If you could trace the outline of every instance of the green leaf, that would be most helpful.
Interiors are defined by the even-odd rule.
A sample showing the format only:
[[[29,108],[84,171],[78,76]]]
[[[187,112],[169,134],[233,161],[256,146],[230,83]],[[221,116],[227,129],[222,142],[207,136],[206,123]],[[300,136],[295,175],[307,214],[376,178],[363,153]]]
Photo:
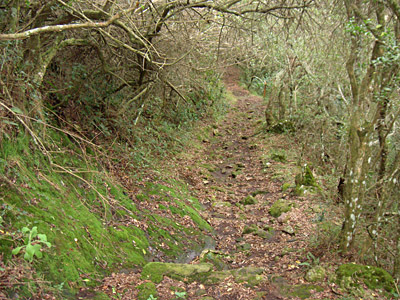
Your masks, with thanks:
[[[40,259],[41,257],[42,259],[43,255],[41,251],[36,251],[35,253],[36,257]]]
[[[23,227],[21,231],[23,232],[21,233],[26,233],[30,231],[30,229],[26,227]]]
[[[25,253],[26,254],[30,255],[29,256],[29,257],[33,257],[34,254],[36,250],[35,246],[31,244],[29,244],[26,246]]]
[[[6,120],[3,120],[3,123],[10,125],[18,126],[18,124],[14,122]]]
[[[19,246],[21,247],[18,247],[12,250],[12,254],[15,255],[17,255],[21,250],[24,246]]]
[[[20,108],[16,107],[12,107],[11,110],[15,113],[20,114],[24,114],[22,110]]]
[[[47,238],[46,234],[39,234],[36,236],[40,239],[39,240],[43,242],[47,242]]]
[[[44,244],[48,247],[51,248],[51,243],[49,242],[41,242]]]
[[[37,236],[38,230],[37,231],[37,226],[34,226],[31,231],[31,235],[33,239],[34,238]]]
[[[186,294],[186,292],[177,292],[176,290],[175,295],[180,298],[185,298]]]
[[[32,262],[33,258],[34,257],[27,252],[25,252],[24,257],[24,259],[30,262]]]

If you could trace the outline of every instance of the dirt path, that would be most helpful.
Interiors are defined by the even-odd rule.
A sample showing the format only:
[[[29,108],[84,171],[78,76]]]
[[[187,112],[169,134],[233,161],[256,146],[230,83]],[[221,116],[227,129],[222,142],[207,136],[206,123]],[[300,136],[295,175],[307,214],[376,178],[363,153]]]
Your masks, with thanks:
[[[195,175],[191,173],[186,174],[194,186],[194,191],[207,207],[209,222],[217,232],[216,238],[217,242],[216,250],[229,255],[225,262],[232,268],[251,266],[264,268],[264,274],[294,285],[303,283],[304,270],[298,266],[299,262],[304,262],[307,256],[306,246],[313,227],[312,223],[313,213],[309,214],[310,204],[303,198],[294,197],[281,191],[283,182],[272,178],[277,170],[273,166],[293,168],[296,162],[291,161],[280,163],[273,160],[266,162],[269,153],[271,142],[276,147],[284,149],[292,146],[278,136],[270,136],[269,142],[256,132],[264,115],[265,105],[260,97],[252,95],[246,90],[239,86],[239,76],[237,70],[231,68],[225,76],[225,83],[228,90],[235,98],[236,102],[226,116],[213,131],[214,138],[204,141],[208,144],[204,152],[199,155],[200,165],[208,169],[209,174],[200,173]],[[209,288],[208,294],[216,299],[256,299],[258,295],[263,295],[261,299],[283,299],[274,285],[266,284],[249,289],[242,285],[222,283]],[[295,207],[282,218],[274,218],[268,213],[271,206],[277,199],[285,199],[292,202]],[[246,198],[250,201],[254,198],[257,203],[245,205]],[[258,228],[256,232],[244,234],[245,230],[250,232],[251,228]]]
[[[296,299],[300,289],[305,291],[306,296],[315,298],[332,297],[328,288],[317,294],[313,285],[305,285],[303,279],[306,268],[299,264],[307,260],[307,246],[314,229],[313,220],[319,211],[309,198],[297,197],[288,192],[282,192],[282,185],[285,178],[290,177],[293,185],[296,166],[295,160],[287,156],[285,163],[271,159],[271,148],[287,150],[293,147],[287,139],[280,136],[257,134],[263,117],[265,106],[261,98],[253,95],[238,85],[239,78],[237,69],[229,69],[225,77],[225,84],[233,99],[232,107],[224,118],[213,127],[209,135],[202,140],[202,147],[191,149],[177,161],[172,162],[176,175],[185,180],[194,194],[206,208],[202,214],[204,218],[216,231],[214,238],[216,242],[215,249],[209,252],[220,265],[221,270],[241,270],[246,267],[258,268],[261,280],[254,284],[247,282],[240,282],[233,276],[224,277],[218,284],[208,285],[197,282],[178,281],[165,276],[162,282],[157,285],[158,299]],[[139,272],[120,275],[115,274],[108,281],[108,287],[112,284],[125,286],[125,290],[134,289],[141,281]],[[292,204],[291,211],[278,218],[270,215],[269,211],[273,203],[279,199],[284,199]],[[204,261],[204,257],[195,256],[189,263],[196,264]],[[129,299],[128,292],[126,297],[121,294],[120,299]],[[173,290],[185,291],[177,295]]]

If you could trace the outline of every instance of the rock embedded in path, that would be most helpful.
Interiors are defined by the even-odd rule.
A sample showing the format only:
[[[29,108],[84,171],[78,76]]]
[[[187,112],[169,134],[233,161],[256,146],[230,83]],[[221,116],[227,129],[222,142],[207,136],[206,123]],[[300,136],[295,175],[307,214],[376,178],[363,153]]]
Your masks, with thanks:
[[[282,214],[290,211],[293,204],[293,203],[290,202],[284,199],[280,199],[276,201],[275,201],[273,205],[271,207],[269,211],[270,215],[276,218],[277,218],[282,215]]]
[[[321,266],[317,266],[309,270],[308,271],[305,276],[305,280],[306,280],[309,282],[319,282],[324,280],[326,275],[326,270]]]
[[[274,236],[275,232],[273,229],[271,231],[267,231],[262,229],[258,229],[254,234],[262,238],[267,240],[271,240]]]
[[[257,231],[259,228],[254,224],[253,224],[249,226],[245,225],[244,229],[243,230],[242,235],[244,235],[257,232]]]
[[[241,200],[240,201],[241,204],[246,205],[252,205],[257,203],[257,200],[255,199],[256,198],[250,195],[248,195],[248,196]]]
[[[241,244],[236,247],[238,251],[247,251],[251,250],[252,247],[251,244],[247,243],[243,243],[245,244]]]
[[[295,235],[295,231],[293,227],[289,225],[285,226],[282,230],[282,232],[286,233],[292,236]]]
[[[285,223],[287,223],[289,221],[290,217],[288,213],[282,213],[277,219],[278,222],[282,224]]]
[[[181,280],[187,278],[193,278],[197,275],[205,274],[211,272],[213,268],[213,265],[209,263],[202,263],[194,265],[190,264],[180,264],[170,263],[154,262],[150,262],[144,266],[141,275],[141,279],[146,280],[150,280],[155,283],[160,283],[163,279],[164,275],[174,279]]]

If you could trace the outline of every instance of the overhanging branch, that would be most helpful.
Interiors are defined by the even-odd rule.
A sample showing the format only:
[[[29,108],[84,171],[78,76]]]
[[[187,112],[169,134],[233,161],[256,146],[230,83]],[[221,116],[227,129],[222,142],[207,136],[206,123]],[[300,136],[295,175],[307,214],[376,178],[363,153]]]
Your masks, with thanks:
[[[125,11],[122,11],[112,17],[106,21],[102,22],[89,22],[73,24],[59,25],[53,25],[40,27],[28,30],[20,33],[8,34],[0,34],[0,40],[22,40],[39,34],[46,33],[61,32],[71,30],[93,28],[102,28],[110,26],[113,22],[120,18],[124,15],[136,9],[136,7],[133,7]]]

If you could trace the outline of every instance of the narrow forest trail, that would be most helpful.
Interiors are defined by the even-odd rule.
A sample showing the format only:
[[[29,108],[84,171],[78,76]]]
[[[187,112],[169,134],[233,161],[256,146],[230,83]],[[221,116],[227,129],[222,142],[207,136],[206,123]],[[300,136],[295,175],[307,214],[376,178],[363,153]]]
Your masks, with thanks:
[[[315,195],[308,198],[295,196],[291,192],[282,192],[283,178],[291,177],[290,185],[294,186],[294,175],[297,169],[295,160],[288,155],[284,163],[271,159],[271,147],[291,151],[294,146],[287,136],[260,134],[259,130],[264,116],[265,105],[261,97],[252,95],[240,86],[238,70],[231,68],[225,75],[225,84],[232,99],[232,106],[222,120],[213,125],[209,135],[200,142],[201,146],[190,147],[176,160],[168,162],[175,176],[186,181],[192,192],[200,201],[205,208],[201,215],[216,231],[213,237],[217,243],[212,249],[203,251],[202,255],[195,253],[180,261],[194,265],[204,262],[211,262],[219,267],[218,279],[212,284],[207,284],[196,281],[175,280],[165,276],[161,282],[156,285],[157,297],[147,299],[292,299],[333,299],[333,295],[327,286],[318,287],[304,282],[304,277],[307,267],[301,266],[299,262],[306,262],[310,237],[314,235],[314,220],[321,212],[321,207],[314,201]],[[103,290],[110,286],[123,286],[126,292],[115,299],[133,299],[137,294],[134,288],[145,281],[139,279],[140,273],[116,274],[104,281]],[[271,216],[269,209],[279,198],[291,204],[291,210],[278,217]],[[245,276],[225,276],[227,270],[237,270]]]

